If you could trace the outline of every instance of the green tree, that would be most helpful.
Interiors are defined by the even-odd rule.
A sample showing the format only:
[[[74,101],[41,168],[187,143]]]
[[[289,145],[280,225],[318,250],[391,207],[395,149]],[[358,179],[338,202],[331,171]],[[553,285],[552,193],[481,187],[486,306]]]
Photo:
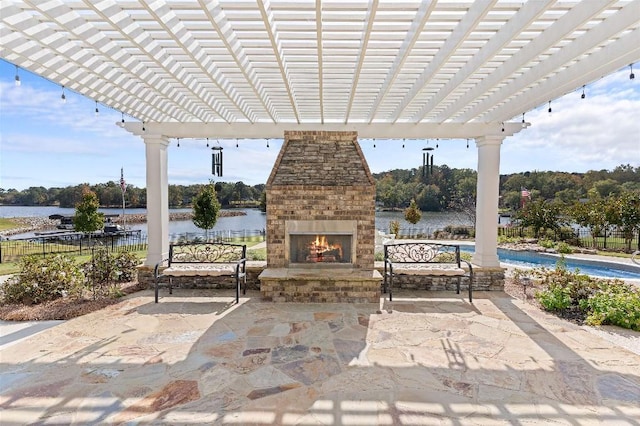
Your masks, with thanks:
[[[412,224],[416,224],[421,218],[422,214],[417,205],[415,199],[412,199],[409,206],[405,211],[404,214],[405,214],[405,218],[408,222]]]
[[[208,239],[208,230],[214,227],[217,221],[219,211],[221,207],[216,195],[216,190],[212,181],[209,185],[205,185],[193,200],[193,221],[194,225],[201,229],[205,229],[205,238]]]
[[[104,215],[98,211],[99,203],[97,195],[87,187],[85,187],[82,196],[81,200],[76,206],[74,221],[74,226],[76,231],[90,233],[102,229],[104,225]]]
[[[580,202],[575,203],[569,210],[569,214],[575,222],[582,226],[589,228],[592,236],[595,237],[602,235],[603,231],[606,231],[610,227],[608,209],[609,203],[600,198],[593,198],[584,203]],[[597,242],[595,238],[593,239],[594,247],[597,247]]]
[[[539,238],[541,230],[557,230],[565,223],[560,219],[561,209],[559,204],[542,199],[526,203],[524,208],[518,211],[515,218],[520,221],[521,225],[525,227],[532,227],[534,231],[535,236]]]
[[[640,194],[631,192],[625,192],[611,199],[610,204],[612,211],[612,223],[617,226],[622,233],[629,251],[631,251],[631,243],[637,230],[640,230]]]
[[[259,208],[261,212],[266,212],[267,207],[266,192],[267,191],[263,191],[260,196]]]

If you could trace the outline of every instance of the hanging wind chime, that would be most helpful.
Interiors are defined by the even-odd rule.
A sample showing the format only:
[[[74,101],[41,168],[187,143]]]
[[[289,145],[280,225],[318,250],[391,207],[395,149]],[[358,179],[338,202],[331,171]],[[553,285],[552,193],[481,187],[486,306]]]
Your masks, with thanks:
[[[212,150],[212,175],[222,177],[223,175],[223,151],[222,153],[223,148],[220,146],[215,146],[211,148]]]
[[[431,147],[423,148],[423,158],[422,177],[426,177],[433,174],[434,154],[429,152],[435,149]]]

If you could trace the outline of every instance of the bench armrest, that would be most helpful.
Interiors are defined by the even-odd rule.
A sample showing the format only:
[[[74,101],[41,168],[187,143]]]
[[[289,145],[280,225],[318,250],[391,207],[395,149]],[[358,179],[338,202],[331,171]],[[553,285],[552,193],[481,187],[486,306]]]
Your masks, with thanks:
[[[154,278],[157,280],[161,275],[159,272],[161,266],[168,262],[170,260],[168,259],[164,259],[154,265]]]

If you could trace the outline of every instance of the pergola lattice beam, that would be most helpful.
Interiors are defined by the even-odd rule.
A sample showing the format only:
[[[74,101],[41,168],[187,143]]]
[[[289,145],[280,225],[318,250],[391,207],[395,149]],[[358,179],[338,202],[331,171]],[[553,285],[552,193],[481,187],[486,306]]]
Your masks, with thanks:
[[[535,86],[530,88],[529,92],[520,97],[521,102],[514,104],[505,103],[482,118],[503,117],[515,111],[528,111],[548,101],[563,95],[577,86],[581,86],[583,82],[589,82],[601,77],[605,69],[616,68],[621,68],[627,65],[640,55],[640,28],[628,33],[594,53],[566,68],[549,79]],[[579,76],[578,81],[575,76]]]
[[[438,51],[433,59],[429,64],[422,72],[410,91],[403,99],[391,116],[390,121],[395,123],[401,114],[422,90],[427,81],[443,66],[457,48],[465,39],[470,33],[474,31],[482,17],[484,17],[489,11],[490,6],[494,5],[497,0],[479,0],[473,2],[473,4],[458,24],[455,30]]]
[[[493,122],[491,123],[472,123],[460,124],[446,123],[442,124],[420,123],[397,123],[393,125],[375,123],[369,124],[364,123],[359,124],[325,123],[321,128],[326,131],[357,131],[359,139],[371,139],[375,138],[388,139],[473,139],[489,135],[495,135],[503,137],[512,136],[523,129],[522,123],[505,123]],[[133,134],[143,137],[154,135],[170,138],[186,138],[203,139],[208,138],[251,139],[282,138],[285,131],[313,131],[318,129],[318,125],[313,123],[306,124],[288,123],[256,123],[249,125],[241,123],[145,123],[143,128],[143,123],[131,122],[117,124]]]
[[[381,102],[385,97],[407,59],[407,55],[411,52],[420,36],[422,29],[427,22],[436,5],[436,1],[428,1],[421,4],[417,12],[416,16],[413,20],[397,56],[396,56],[374,101],[369,114],[368,122],[371,123],[375,117]]]
[[[640,61],[640,55],[606,47],[640,26],[640,0],[540,0],[525,2],[494,0],[410,0],[399,2],[387,0],[147,0],[138,2],[127,0],[5,0],[0,3],[0,58],[144,122],[243,123],[310,123],[321,127],[325,124],[478,122],[505,121],[522,113],[532,98],[553,99],[560,92],[545,80],[557,81],[564,94],[617,69],[615,64]],[[609,53],[597,67],[599,75],[572,67],[603,49]]]
[[[457,88],[468,79],[482,66],[508,44],[522,29],[527,27],[544,12],[546,5],[553,0],[542,0],[540,1],[527,2],[516,13],[496,34],[489,42],[484,45],[473,58],[464,65],[464,67],[449,80],[442,89],[425,104],[420,109],[413,117],[412,121],[419,122],[430,112],[444,100]]]

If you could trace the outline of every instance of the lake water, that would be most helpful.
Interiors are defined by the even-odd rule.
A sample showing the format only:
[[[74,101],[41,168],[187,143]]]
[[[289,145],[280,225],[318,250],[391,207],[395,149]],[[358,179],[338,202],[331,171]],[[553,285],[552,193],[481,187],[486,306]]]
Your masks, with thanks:
[[[398,220],[403,230],[412,230],[413,234],[420,233],[431,233],[436,230],[442,229],[448,225],[460,226],[472,224],[467,218],[457,213],[445,212],[423,212],[421,220],[415,225],[410,224],[404,220],[403,212],[376,212],[376,229],[389,233],[389,223],[394,220]],[[238,209],[246,213],[246,215],[219,218],[212,231],[222,231],[262,230],[266,228],[266,214],[256,209]],[[75,208],[48,207],[12,206],[0,206],[0,217],[6,218],[17,217],[47,217],[54,214],[67,215],[75,215]],[[171,221],[169,225],[169,233],[173,235],[186,234],[203,234],[203,230],[198,228],[190,221]],[[127,228],[139,230],[146,234],[147,228],[146,223],[127,225]],[[98,209],[105,214],[122,214],[122,209],[102,209]],[[126,214],[146,214],[146,209],[127,209]],[[191,212],[190,208],[184,209],[171,209],[170,212]],[[33,233],[12,236],[13,239],[33,236]]]

